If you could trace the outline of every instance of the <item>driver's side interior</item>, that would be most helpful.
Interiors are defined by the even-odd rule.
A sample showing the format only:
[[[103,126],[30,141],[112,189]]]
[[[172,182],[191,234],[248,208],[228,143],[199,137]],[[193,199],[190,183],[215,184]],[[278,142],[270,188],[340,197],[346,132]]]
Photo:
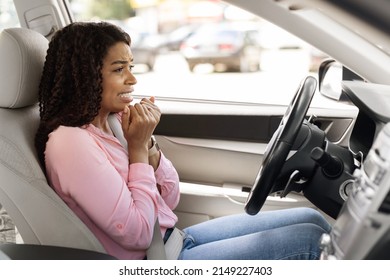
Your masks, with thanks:
[[[47,183],[44,172],[38,162],[34,146],[34,140],[35,132],[39,122],[39,109],[37,101],[40,76],[43,66],[48,45],[47,39],[35,31],[19,28],[11,28],[3,31],[0,36],[0,53],[4,62],[0,67],[0,83],[6,86],[0,96],[0,119],[2,123],[2,128],[0,134],[0,146],[2,150],[0,161],[0,175],[5,178],[0,186],[0,194],[2,204],[12,218],[22,237],[24,243],[29,244],[45,245],[78,248],[91,251],[105,253],[104,248],[90,231],[57,195]],[[315,87],[315,78],[309,78],[310,96],[306,98],[305,108],[299,108],[300,117],[294,124],[294,132],[299,131],[304,118],[307,112]],[[260,210],[272,189],[268,188],[262,195],[263,202],[259,203],[258,199],[249,199],[249,207],[255,206],[255,212]],[[188,218],[185,212],[179,210],[178,217]],[[184,195],[182,201],[186,202],[191,196]],[[259,191],[260,187],[255,186],[252,192]],[[279,163],[284,163],[285,159],[278,158]],[[292,145],[297,135],[290,141]]]

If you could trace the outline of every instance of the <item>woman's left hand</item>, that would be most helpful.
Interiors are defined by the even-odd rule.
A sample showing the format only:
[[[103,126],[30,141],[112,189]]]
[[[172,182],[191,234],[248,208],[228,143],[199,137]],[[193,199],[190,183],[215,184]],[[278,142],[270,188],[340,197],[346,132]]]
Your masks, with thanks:
[[[153,96],[148,99],[149,98],[143,98],[140,102],[140,104],[144,106],[154,117],[158,124],[161,116],[161,111],[159,107],[154,103],[155,101],[155,96],[154,98]]]
[[[148,151],[150,140],[155,128],[159,122],[161,115],[161,111],[154,103],[154,97],[149,98],[151,99],[143,98],[139,104],[131,105],[125,109],[122,115],[122,128],[125,137],[128,143],[129,155],[129,162],[148,162]]]

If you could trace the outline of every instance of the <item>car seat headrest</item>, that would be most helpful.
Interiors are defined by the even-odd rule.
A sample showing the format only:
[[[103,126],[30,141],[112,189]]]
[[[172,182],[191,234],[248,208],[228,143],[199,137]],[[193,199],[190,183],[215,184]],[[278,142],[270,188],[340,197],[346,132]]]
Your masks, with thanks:
[[[1,87],[0,98],[0,108],[19,108],[29,106],[37,103],[38,99],[38,95],[39,85],[48,46],[48,40],[42,35],[32,30],[21,28],[9,28],[3,30],[0,34],[0,83]]]

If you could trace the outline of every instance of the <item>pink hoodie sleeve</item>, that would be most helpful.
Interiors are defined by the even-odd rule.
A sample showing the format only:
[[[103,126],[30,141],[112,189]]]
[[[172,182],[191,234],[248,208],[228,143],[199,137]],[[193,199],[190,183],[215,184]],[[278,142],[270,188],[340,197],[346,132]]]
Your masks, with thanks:
[[[161,187],[161,195],[167,205],[173,210],[178,204],[180,196],[179,182],[179,178],[176,170],[173,166],[171,162],[170,162],[161,151],[161,156],[159,166],[155,172],[156,181]]]

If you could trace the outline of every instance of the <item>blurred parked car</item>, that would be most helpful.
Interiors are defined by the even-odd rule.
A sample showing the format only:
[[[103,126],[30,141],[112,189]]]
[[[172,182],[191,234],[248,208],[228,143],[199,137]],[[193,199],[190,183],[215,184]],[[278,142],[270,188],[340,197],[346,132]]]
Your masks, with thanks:
[[[160,44],[160,52],[175,51],[179,51],[180,49],[181,44],[197,30],[201,25],[202,24],[190,24],[182,26],[181,26],[175,29],[164,36],[164,38]]]
[[[260,33],[256,25],[243,23],[222,22],[224,23],[208,24],[203,26],[196,30],[188,39],[184,41],[180,48],[181,52],[188,64],[190,70],[193,71],[196,65],[208,63],[217,68],[222,65],[224,70],[246,72],[259,70],[260,66],[261,45],[260,44]]]
[[[145,33],[140,33],[129,31],[131,38],[131,47],[134,58],[134,64],[142,64],[147,66],[147,70],[152,71],[154,68],[156,58],[159,52],[160,38],[156,35]]]

